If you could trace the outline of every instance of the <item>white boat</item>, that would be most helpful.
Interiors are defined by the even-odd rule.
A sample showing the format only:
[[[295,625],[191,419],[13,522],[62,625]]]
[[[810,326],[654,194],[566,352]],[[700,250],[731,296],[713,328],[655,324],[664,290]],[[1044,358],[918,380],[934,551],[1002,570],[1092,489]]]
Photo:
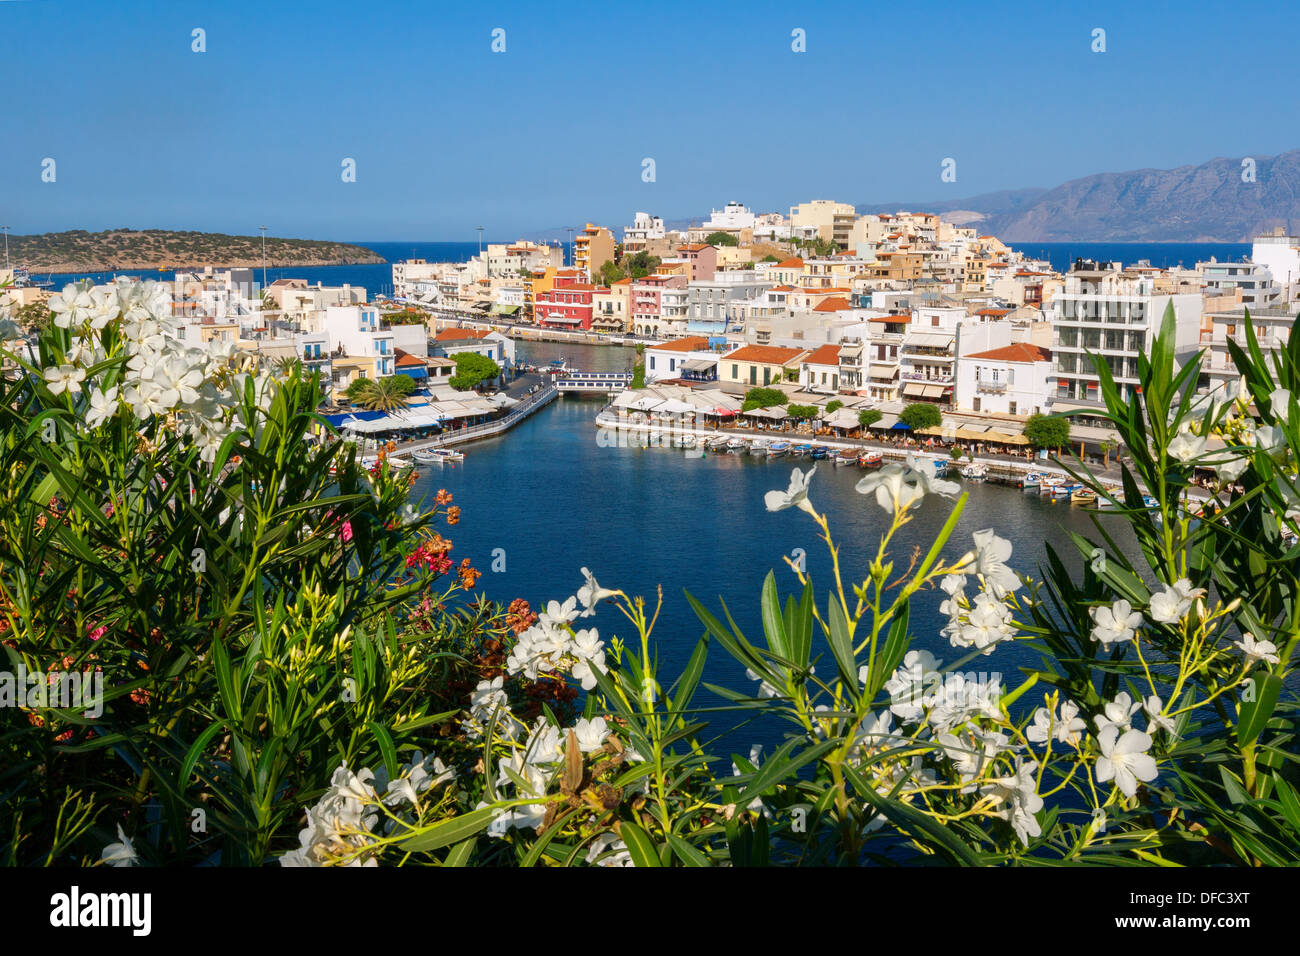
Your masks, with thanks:
[[[448,462],[458,462],[464,460],[464,453],[455,450],[443,448],[432,448],[418,451],[412,454],[416,461],[428,464],[440,464]]]
[[[749,453],[754,456],[766,456],[768,452],[769,442],[764,439],[757,439],[752,442],[749,447]]]
[[[747,447],[747,443],[745,439],[737,437],[733,437],[728,440],[725,446],[728,451],[736,452],[737,451],[742,451]]]
[[[981,464],[973,463],[961,469],[961,475],[964,479],[974,481],[982,481],[987,479],[987,467]]]
[[[713,436],[704,443],[707,450],[716,452],[725,450],[729,443],[729,439],[725,436]]]

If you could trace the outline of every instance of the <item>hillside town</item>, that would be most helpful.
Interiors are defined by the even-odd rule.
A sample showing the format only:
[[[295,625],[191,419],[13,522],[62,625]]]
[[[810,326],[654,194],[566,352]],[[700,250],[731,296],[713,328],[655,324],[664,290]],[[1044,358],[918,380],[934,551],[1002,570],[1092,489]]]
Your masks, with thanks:
[[[425,394],[453,403],[461,397],[449,384],[461,355],[472,352],[499,364],[503,381],[515,368],[515,339],[534,336],[640,346],[645,388],[673,386],[742,395],[754,388],[776,388],[804,406],[846,408],[841,423],[850,430],[862,409],[880,412],[874,428],[890,430],[908,404],[936,405],[949,431],[988,432],[1020,445],[1026,420],[1032,415],[1071,413],[1071,440],[1086,453],[1108,450],[1114,438],[1099,418],[1097,355],[1106,359],[1125,396],[1137,388],[1137,357],[1148,352],[1167,307],[1173,308],[1178,361],[1202,354],[1201,390],[1221,389],[1237,380],[1227,342],[1244,343],[1244,315],[1249,308],[1262,348],[1278,347],[1289,333],[1300,291],[1300,238],[1277,233],[1255,238],[1250,258],[1237,262],[1202,261],[1185,268],[1156,268],[1148,263],[1078,260],[1063,274],[996,239],[928,213],[856,214],[850,204],[815,199],[780,213],[757,214],[733,201],[687,229],[669,229],[662,218],[638,211],[620,231],[588,222],[568,243],[490,243],[466,262],[437,263],[415,258],[392,265],[394,296],[373,302],[362,287],[281,279],[261,288],[251,267],[178,272],[169,283],[173,314],[187,342],[203,348],[216,341],[270,363],[294,359],[321,372],[328,401],[339,412],[355,383],[408,375]],[[12,311],[42,302],[53,290],[17,283],[4,291]],[[452,411],[467,423],[483,422],[502,409],[489,403],[462,400]]]

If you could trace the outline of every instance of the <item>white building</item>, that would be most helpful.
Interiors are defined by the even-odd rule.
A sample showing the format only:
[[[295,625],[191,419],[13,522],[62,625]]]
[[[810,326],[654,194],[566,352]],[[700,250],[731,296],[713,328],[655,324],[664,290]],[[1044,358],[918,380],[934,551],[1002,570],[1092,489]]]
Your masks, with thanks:
[[[330,351],[336,356],[355,359],[372,359],[374,378],[388,377],[395,373],[394,338],[392,331],[381,327],[378,309],[373,305],[332,306],[325,310],[324,331],[328,336]]]
[[[703,229],[706,233],[718,231],[735,232],[745,229],[752,230],[755,224],[755,216],[752,211],[739,202],[731,201],[720,211],[715,209],[711,210],[711,217],[703,224]]]
[[[1058,383],[1055,399],[1068,403],[1100,404],[1099,378],[1089,353],[1105,358],[1124,399],[1132,396],[1138,388],[1138,355],[1149,355],[1154,338],[1159,332],[1165,311],[1171,304],[1175,314],[1175,357],[1183,363],[1199,349],[1202,297],[1198,294],[1155,294],[1155,277],[1150,272],[1125,272],[1120,263],[1079,260],[1066,276],[1064,290],[1057,294],[1052,304],[1056,334],[1053,347]]]
[[[1282,288],[1274,282],[1272,274],[1267,266],[1252,261],[1220,262],[1213,259],[1206,262],[1198,262],[1195,268],[1206,296],[1232,295],[1240,289],[1242,303],[1248,308],[1262,307],[1276,298],[1282,292]]]
[[[1258,237],[1253,240],[1251,256],[1252,261],[1268,270],[1274,282],[1283,290],[1287,290],[1287,302],[1292,298],[1291,291],[1300,281],[1300,237],[1285,235],[1283,229],[1277,228],[1272,236]]]
[[[954,410],[1026,416],[1046,411],[1052,400],[1054,369],[1052,355],[1048,349],[1026,343],[1018,343],[960,356],[957,363],[957,381],[954,404]]]
[[[624,227],[623,234],[624,255],[630,255],[645,249],[648,242],[652,240],[663,240],[666,236],[665,226],[662,218],[652,216],[647,213],[638,211],[631,226]]]

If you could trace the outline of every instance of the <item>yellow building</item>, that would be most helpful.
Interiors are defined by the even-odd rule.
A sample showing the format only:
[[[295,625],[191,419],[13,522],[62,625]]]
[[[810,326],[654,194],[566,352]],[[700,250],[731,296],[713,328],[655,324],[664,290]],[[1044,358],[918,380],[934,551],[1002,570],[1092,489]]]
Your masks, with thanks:
[[[797,381],[799,372],[799,362],[807,354],[807,350],[759,345],[747,345],[720,357],[718,364],[719,384],[745,388],[768,386],[786,380]]]
[[[587,223],[585,229],[574,238],[573,267],[585,271],[589,277],[595,277],[604,263],[613,261],[615,257],[615,238],[610,230]]]

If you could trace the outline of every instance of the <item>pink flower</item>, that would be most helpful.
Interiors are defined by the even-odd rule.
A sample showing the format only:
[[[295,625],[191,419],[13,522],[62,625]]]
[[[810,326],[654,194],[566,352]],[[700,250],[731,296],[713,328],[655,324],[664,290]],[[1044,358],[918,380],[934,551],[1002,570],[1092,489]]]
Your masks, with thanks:
[[[102,625],[88,630],[88,636],[91,641],[97,641],[102,638],[107,631],[107,627]]]
[[[340,538],[345,543],[349,542],[353,537],[352,528],[349,520],[342,523],[340,531]]]

